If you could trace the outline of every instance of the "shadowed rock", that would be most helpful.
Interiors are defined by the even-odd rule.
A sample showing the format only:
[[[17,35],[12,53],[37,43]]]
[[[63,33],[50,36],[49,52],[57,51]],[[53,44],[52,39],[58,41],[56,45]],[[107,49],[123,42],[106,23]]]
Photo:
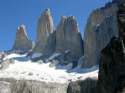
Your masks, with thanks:
[[[89,79],[77,81],[69,83],[68,90],[67,88],[67,93],[97,93],[96,90],[96,88],[97,80],[91,79],[92,78],[87,78]],[[101,93],[101,92],[100,91],[100,93]]]
[[[123,51],[123,47],[120,39],[116,38],[113,38],[109,44],[102,50],[101,56],[101,60],[99,68],[99,76],[98,87],[99,93],[123,93],[125,92],[124,88],[125,90],[125,56]]]
[[[11,49],[14,50],[25,51],[25,52],[31,49],[32,49],[32,41],[30,40],[29,39],[27,35],[25,26],[24,25],[20,25],[22,26],[19,26],[17,30],[16,37],[13,48]]]

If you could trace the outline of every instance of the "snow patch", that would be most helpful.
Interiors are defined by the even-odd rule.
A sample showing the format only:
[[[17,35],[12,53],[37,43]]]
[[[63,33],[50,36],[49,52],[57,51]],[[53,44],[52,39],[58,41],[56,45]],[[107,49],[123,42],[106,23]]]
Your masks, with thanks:
[[[19,54],[13,53],[11,54],[6,56],[3,60],[12,59],[18,57],[26,57],[26,54],[23,55]]]
[[[24,62],[14,59],[14,63],[9,65],[9,67],[3,70],[0,70],[0,78],[14,78],[18,80],[24,79],[29,80],[34,80],[46,82],[50,82],[63,83],[68,83],[70,81],[83,80],[87,78],[96,78],[97,80],[98,76],[98,66],[93,66],[95,67],[89,68],[87,69],[78,67],[74,69],[70,69],[72,68],[72,64],[69,64],[65,66],[53,66],[51,67],[52,62],[42,63],[35,62],[35,63],[30,60],[26,61],[22,61]],[[11,59],[17,57],[22,57],[22,58],[26,56],[27,55],[11,54],[7,56],[6,55],[5,59]],[[58,56],[56,55],[58,54],[54,55],[54,56]]]
[[[31,58],[37,58],[42,56],[42,53],[33,53]]]

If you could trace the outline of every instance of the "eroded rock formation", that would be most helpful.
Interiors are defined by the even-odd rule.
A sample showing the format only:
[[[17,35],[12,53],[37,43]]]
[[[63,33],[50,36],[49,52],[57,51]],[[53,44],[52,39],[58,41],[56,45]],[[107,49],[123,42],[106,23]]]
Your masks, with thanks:
[[[102,93],[124,93],[125,91],[125,7],[123,4],[119,6],[119,9],[117,13],[118,20],[119,36],[120,37],[111,39],[110,43],[102,50],[101,55],[101,59],[99,71],[99,76],[98,85],[99,93],[101,92]]]
[[[117,17],[117,12],[118,8],[116,4],[112,3],[108,3],[106,6],[101,8],[94,11],[93,11],[88,20],[88,22],[86,26],[86,29],[84,35],[84,51],[85,63],[84,61],[83,67],[90,67],[99,63],[100,57],[100,53],[103,48],[107,45],[112,37],[115,36],[117,37],[118,35]]]
[[[49,38],[49,36],[53,33],[54,29],[53,19],[52,18],[51,14],[50,9],[45,9],[45,10],[41,16],[40,17],[38,21],[37,33],[36,46],[34,50],[37,52],[44,52],[44,51],[46,48],[48,44]]]
[[[20,25],[22,26],[19,26],[17,30],[16,37],[13,48],[11,49],[13,50],[17,50],[26,52],[30,50],[31,48],[32,50],[32,42],[28,37],[26,31],[26,29],[24,25]]]
[[[62,16],[61,20],[58,26],[57,25],[56,38],[56,52],[58,52],[64,54],[67,52],[68,52],[67,59],[70,61],[78,61],[79,57],[81,57],[83,54],[83,43],[81,35],[79,31],[77,22],[74,16],[66,17],[67,16]]]

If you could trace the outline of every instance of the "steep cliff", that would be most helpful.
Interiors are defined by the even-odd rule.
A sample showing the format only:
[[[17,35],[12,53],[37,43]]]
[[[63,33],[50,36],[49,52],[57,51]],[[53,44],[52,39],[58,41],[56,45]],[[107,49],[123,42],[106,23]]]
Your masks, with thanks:
[[[113,38],[109,44],[102,50],[101,55],[101,59],[99,71],[99,76],[98,85],[99,93],[123,93],[125,92],[124,87],[125,89],[125,58],[124,54],[123,45],[120,39],[116,38]]]
[[[100,53],[103,48],[109,43],[110,39],[114,36],[118,36],[118,32],[117,17],[117,12],[118,8],[116,4],[112,3],[107,4],[105,7],[103,7],[98,9],[92,12],[92,13],[89,18],[87,23],[86,28],[84,35],[84,52],[85,62],[83,63],[83,67],[90,67],[99,63],[100,57]]]
[[[58,26],[57,25],[56,38],[56,52],[58,52],[62,54],[66,53],[67,52],[68,52],[67,59],[68,60],[71,62],[74,61],[78,61],[78,60],[83,54],[83,41],[81,35],[79,31],[77,22],[75,17],[73,16],[67,17],[63,16],[61,19],[61,20]]]
[[[12,50],[17,50],[26,52],[31,49],[32,49],[32,41],[30,40],[29,39],[27,35],[25,26],[24,25],[20,25],[22,26],[19,26],[17,30],[16,37]]]
[[[69,84],[63,84],[51,83],[47,83],[38,81],[28,80],[17,80],[9,78],[7,79],[0,79],[0,93],[67,93],[67,85]]]
[[[40,17],[38,21],[37,33],[36,44],[34,50],[36,52],[44,52],[45,48],[46,49],[49,39],[50,35],[52,34],[54,30],[54,26],[53,21],[51,14],[50,9],[45,9],[45,10]]]

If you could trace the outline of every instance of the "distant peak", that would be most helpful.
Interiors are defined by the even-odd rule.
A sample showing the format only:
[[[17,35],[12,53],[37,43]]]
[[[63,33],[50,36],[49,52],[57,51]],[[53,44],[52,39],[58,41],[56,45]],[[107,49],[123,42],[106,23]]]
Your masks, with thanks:
[[[20,24],[22,25],[18,26],[18,30],[22,29],[26,29],[26,26],[24,24]]]
[[[45,9],[43,14],[46,15],[51,15],[51,10],[48,8]]]

